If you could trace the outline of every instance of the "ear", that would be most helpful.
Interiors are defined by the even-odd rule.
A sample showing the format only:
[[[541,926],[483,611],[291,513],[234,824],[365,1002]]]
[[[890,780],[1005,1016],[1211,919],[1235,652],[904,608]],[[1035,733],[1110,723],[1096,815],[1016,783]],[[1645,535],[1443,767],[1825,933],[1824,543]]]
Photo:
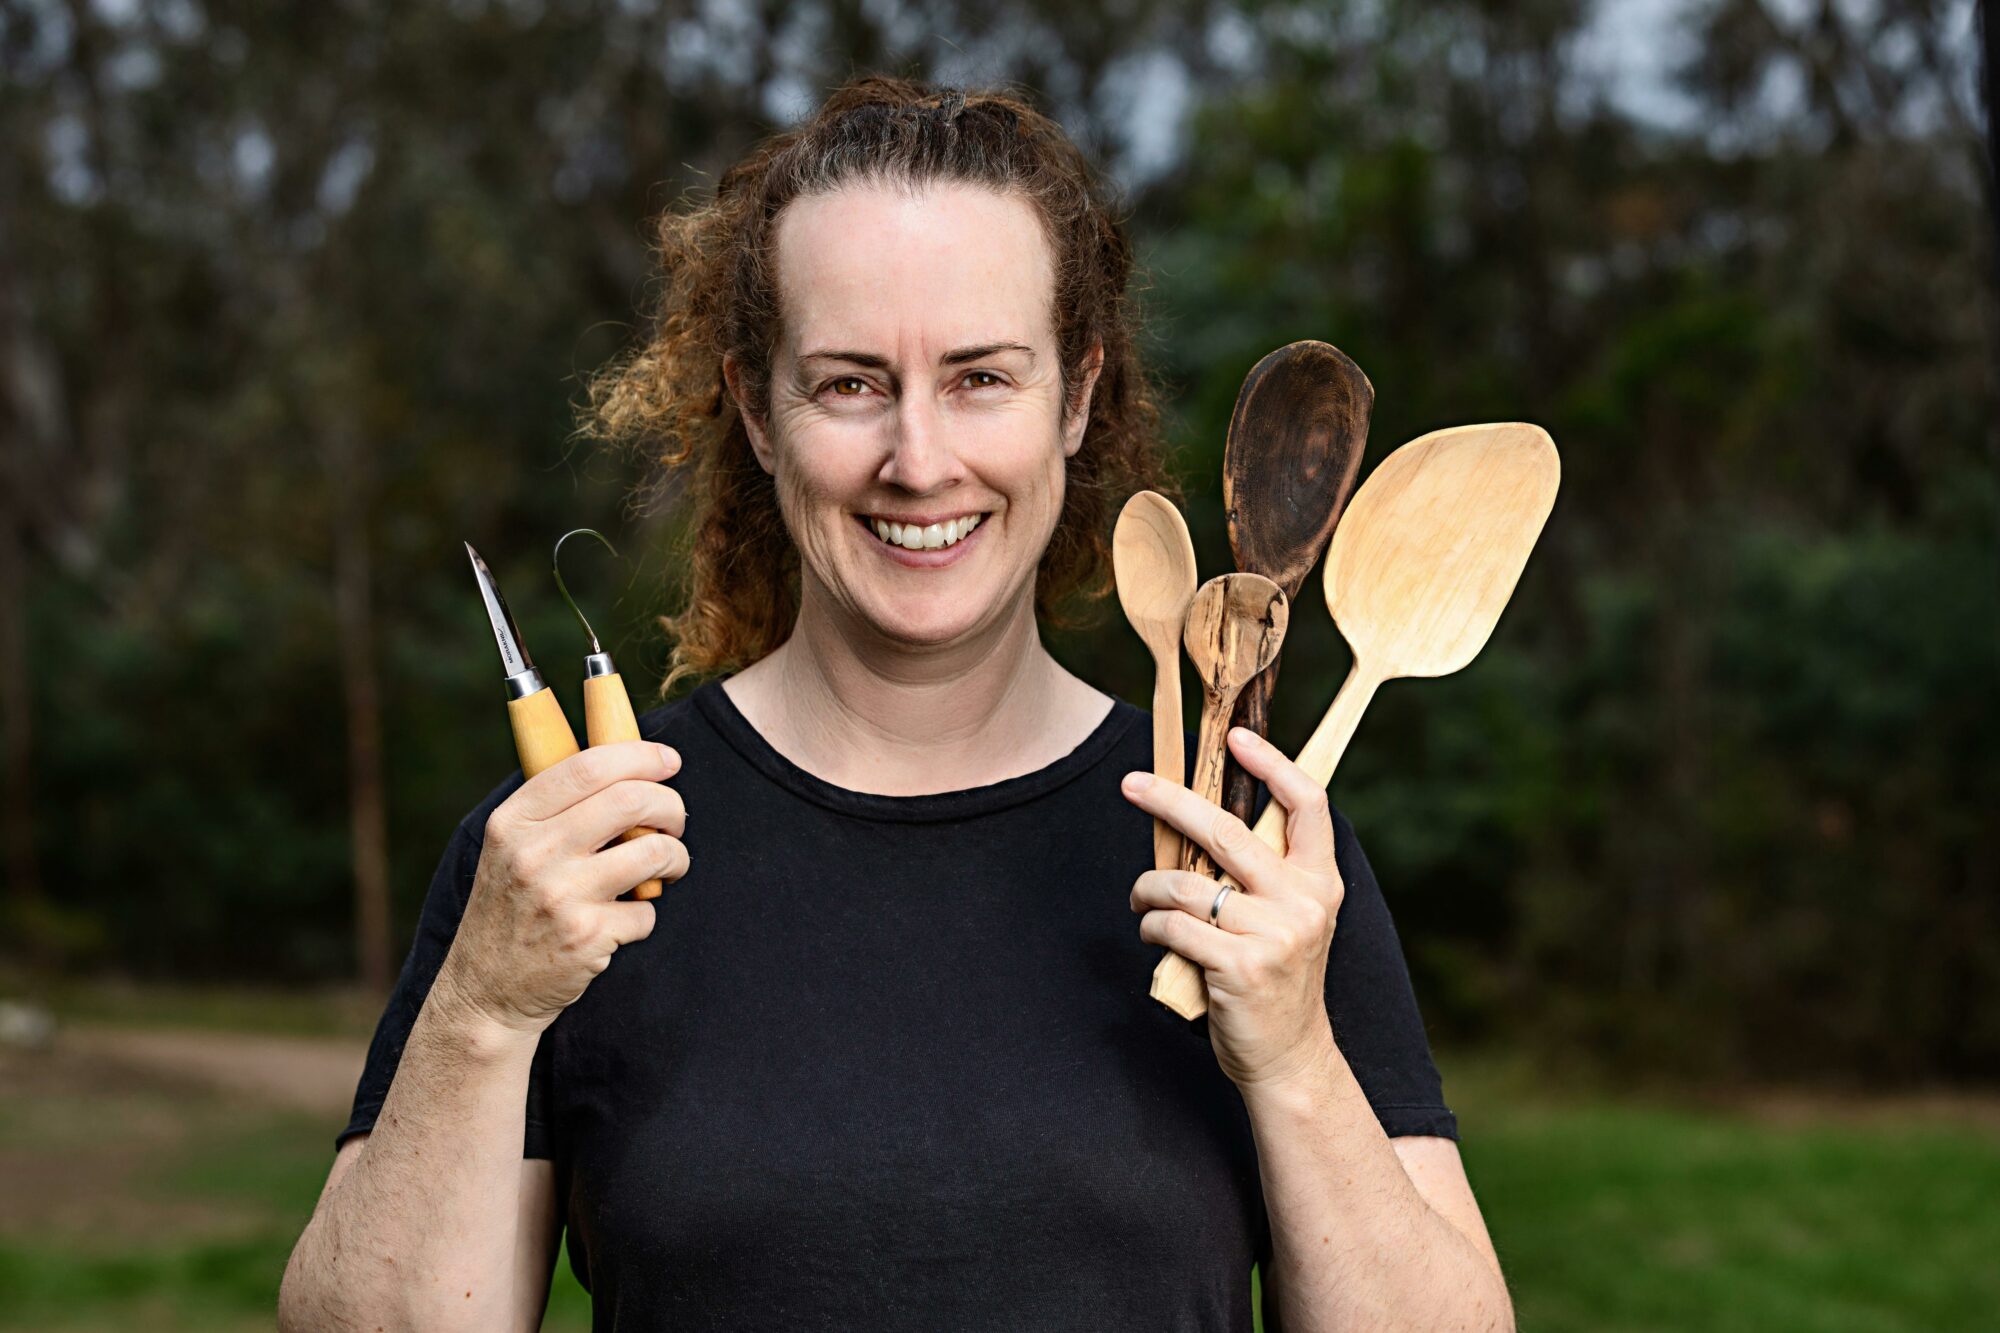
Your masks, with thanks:
[[[1093,347],[1086,361],[1084,379],[1076,394],[1077,407],[1064,429],[1063,451],[1066,457],[1073,457],[1080,448],[1089,420],[1089,410],[1095,386],[1102,369],[1104,351],[1101,339]]]
[[[754,453],[761,467],[769,474],[774,474],[774,459],[765,424],[751,413],[745,404],[741,383],[741,365],[733,354],[726,354],[723,360],[722,369],[727,388],[736,406]]]

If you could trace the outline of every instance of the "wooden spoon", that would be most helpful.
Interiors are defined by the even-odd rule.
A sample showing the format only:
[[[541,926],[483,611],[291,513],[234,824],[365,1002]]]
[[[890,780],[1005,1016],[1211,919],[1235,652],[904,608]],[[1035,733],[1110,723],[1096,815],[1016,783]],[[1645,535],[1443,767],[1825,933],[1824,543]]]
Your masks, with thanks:
[[[1383,460],[1352,501],[1326,562],[1324,588],[1328,609],[1355,657],[1347,680],[1295,762],[1318,782],[1327,784],[1376,688],[1390,678],[1443,676],[1461,669],[1479,653],[1497,624],[1552,508],[1560,479],[1559,457],[1547,431],[1525,422],[1440,429],[1408,443]],[[1281,852],[1284,848],[1284,809],[1273,801],[1257,824],[1258,835]]]
[[[1364,372],[1340,350],[1322,341],[1302,340],[1283,346],[1260,359],[1245,378],[1231,418],[1224,450],[1223,492],[1230,547],[1238,570],[1268,576],[1294,601],[1313,566],[1319,561],[1353,490],[1366,441],[1375,392]],[[1269,707],[1280,663],[1276,659],[1239,694],[1231,723],[1267,735]],[[1226,757],[1222,805],[1247,823],[1253,815],[1257,781],[1230,756]]]
[[[1288,602],[1283,591],[1269,578],[1239,571],[1210,580],[1197,591],[1188,611],[1183,643],[1203,684],[1204,696],[1192,789],[1209,802],[1219,799],[1229,720],[1238,693],[1251,678],[1266,668],[1279,652],[1288,622]],[[1151,994],[1181,1013],[1192,989],[1205,1004],[1205,980],[1198,966],[1170,950],[1155,970]],[[1207,877],[1214,873],[1210,856],[1197,842],[1187,840],[1182,868]]]
[[[1409,442],[1385,458],[1357,491],[1332,541],[1323,585],[1330,614],[1355,654],[1350,675],[1295,762],[1317,782],[1327,784],[1374,691],[1388,678],[1448,675],[1466,665],[1484,646],[1509,598],[1553,505],[1561,466],[1549,434],[1530,423],[1504,423],[1442,429]],[[1255,827],[1256,836],[1282,855],[1286,851],[1284,806],[1273,799]]]
[[[1196,559],[1189,531],[1181,513],[1166,497],[1149,490],[1133,494],[1122,509],[1113,534],[1114,575],[1119,599],[1127,618],[1154,656],[1155,672],[1152,708],[1154,772],[1157,777],[1178,784],[1187,778],[1180,669],[1182,632],[1197,583]],[[1170,823],[1154,820],[1155,869],[1176,869],[1182,860],[1182,837]]]

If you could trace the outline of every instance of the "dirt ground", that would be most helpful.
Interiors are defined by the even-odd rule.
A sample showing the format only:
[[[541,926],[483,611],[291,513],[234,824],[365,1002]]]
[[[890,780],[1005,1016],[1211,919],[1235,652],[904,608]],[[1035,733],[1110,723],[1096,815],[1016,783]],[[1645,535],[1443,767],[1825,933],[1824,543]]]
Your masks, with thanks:
[[[310,1113],[335,1113],[350,1106],[367,1046],[347,1039],[291,1037],[194,1030],[76,1026],[64,1030],[57,1039],[61,1054],[80,1064],[121,1068],[179,1083],[247,1097],[271,1106]]]
[[[266,1131],[275,1112],[291,1123],[323,1122],[331,1163],[331,1137],[346,1117],[366,1043],[342,1040],[72,1024],[61,1029],[51,1049],[36,1051],[0,1047],[0,1238],[59,1242],[105,1251],[167,1237],[231,1235],[251,1231],[267,1220],[268,1208],[253,1199],[172,1187],[155,1178],[158,1164],[193,1146]]]

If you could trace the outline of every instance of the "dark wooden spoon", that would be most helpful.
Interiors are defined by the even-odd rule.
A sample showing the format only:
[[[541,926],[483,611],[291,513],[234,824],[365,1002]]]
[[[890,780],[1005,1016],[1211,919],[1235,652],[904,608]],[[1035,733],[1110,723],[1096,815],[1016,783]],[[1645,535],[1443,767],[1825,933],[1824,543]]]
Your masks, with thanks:
[[[1292,601],[1322,554],[1352,493],[1365,446],[1373,403],[1372,384],[1352,359],[1328,343],[1302,339],[1262,357],[1246,376],[1232,415],[1225,446],[1223,489],[1230,546],[1238,571],[1265,575]],[[1274,659],[1238,695],[1231,723],[1265,737],[1278,665]],[[1225,766],[1222,805],[1247,823],[1252,815],[1257,782],[1230,755]]]

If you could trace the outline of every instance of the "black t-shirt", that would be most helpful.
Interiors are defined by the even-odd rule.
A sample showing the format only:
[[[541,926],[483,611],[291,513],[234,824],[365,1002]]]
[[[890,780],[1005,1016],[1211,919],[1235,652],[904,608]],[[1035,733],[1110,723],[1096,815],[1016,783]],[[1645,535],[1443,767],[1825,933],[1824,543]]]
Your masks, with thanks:
[[[1151,818],[1119,794],[1124,772],[1152,768],[1149,714],[1121,699],[1080,746],[1041,770],[977,788],[915,797],[852,792],[819,779],[774,750],[714,681],[640,719],[642,735],[677,748],[691,870],[664,889],[653,934],[626,947],[540,1038],[528,1093],[524,1155],[552,1159],[574,1272],[593,1295],[596,1329],[1251,1329],[1250,1268],[1271,1246],[1247,1111],[1208,1043],[1206,1017],[1190,1024],[1148,996],[1161,947],[1142,940],[1127,895],[1152,858]],[[1346,887],[1327,967],[1326,997],[1336,1039],[1386,1134],[1456,1137],[1391,918],[1350,825],[1336,813],[1337,854]],[[449,945],[471,888],[487,814],[523,781],[517,770],[459,824],[431,884],[413,946],[373,1039],[344,1138],[373,1126],[412,1024]]]

